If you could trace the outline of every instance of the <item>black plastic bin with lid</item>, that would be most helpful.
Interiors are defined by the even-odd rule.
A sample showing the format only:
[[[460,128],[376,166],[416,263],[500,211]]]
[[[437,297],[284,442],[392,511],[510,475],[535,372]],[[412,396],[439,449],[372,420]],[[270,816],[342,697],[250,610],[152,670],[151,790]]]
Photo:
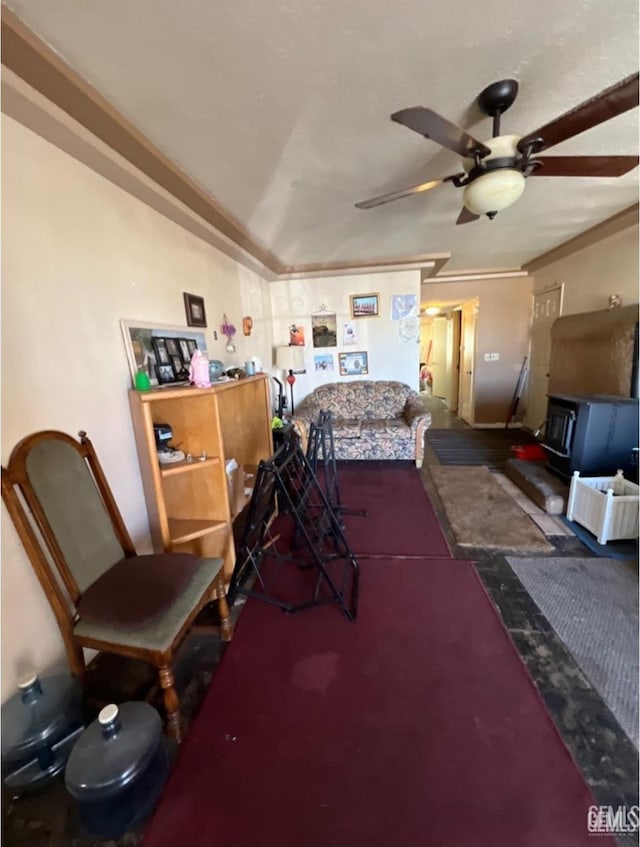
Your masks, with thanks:
[[[142,702],[128,702],[118,706],[111,704],[102,709],[97,719],[82,733],[70,755],[65,774],[66,788],[76,801],[80,821],[90,834],[102,839],[112,839],[141,824],[151,813],[160,796],[169,772],[169,757],[160,717],[154,708]]]
[[[18,681],[19,691],[2,705],[1,721],[2,774],[5,785],[15,795],[32,792],[49,783],[64,767],[74,743],[84,728],[82,709],[82,687],[79,681],[67,673],[50,674],[40,678],[32,671]]]

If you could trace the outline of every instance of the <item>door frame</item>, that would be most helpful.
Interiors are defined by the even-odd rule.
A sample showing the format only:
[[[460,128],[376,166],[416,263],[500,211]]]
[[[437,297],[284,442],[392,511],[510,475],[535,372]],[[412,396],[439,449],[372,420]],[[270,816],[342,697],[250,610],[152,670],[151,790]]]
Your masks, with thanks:
[[[475,372],[475,364],[477,337],[477,318],[479,311],[479,297],[476,296],[470,300],[464,301],[461,305],[460,350],[460,356],[458,400],[458,416],[470,426],[474,426],[475,411],[474,402]],[[463,392],[463,377],[465,376],[462,349],[464,345],[465,333],[465,306],[473,308],[473,330],[471,356],[471,370],[469,384],[469,390],[468,405],[469,411],[466,417],[462,417],[461,412]]]
[[[531,419],[531,411],[535,405],[532,401],[533,395],[534,376],[533,372],[534,354],[534,327],[536,304],[536,298],[548,295],[554,291],[559,291],[559,297],[558,308],[556,319],[562,315],[564,295],[564,283],[557,281],[536,291],[532,291],[530,330],[529,359],[529,371],[527,381],[527,386],[526,399],[527,405],[523,425],[525,429],[532,431],[544,421],[539,421],[535,424]],[[548,331],[550,337],[551,324],[549,324]]]
[[[448,314],[448,330],[451,334],[450,345],[448,337],[447,342],[447,349],[450,355],[448,366],[450,368],[448,394],[446,399],[448,411],[457,415],[459,403],[460,363],[461,328],[462,324],[462,312],[461,307],[457,307]]]

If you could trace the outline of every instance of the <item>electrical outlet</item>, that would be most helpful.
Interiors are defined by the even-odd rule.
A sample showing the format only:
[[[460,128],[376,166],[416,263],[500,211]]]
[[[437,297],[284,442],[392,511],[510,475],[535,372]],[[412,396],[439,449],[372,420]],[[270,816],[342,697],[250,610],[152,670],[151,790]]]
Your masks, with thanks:
[[[499,353],[495,352],[497,353],[485,353],[484,355],[484,359],[486,362],[493,361],[499,361],[500,355],[499,357]]]

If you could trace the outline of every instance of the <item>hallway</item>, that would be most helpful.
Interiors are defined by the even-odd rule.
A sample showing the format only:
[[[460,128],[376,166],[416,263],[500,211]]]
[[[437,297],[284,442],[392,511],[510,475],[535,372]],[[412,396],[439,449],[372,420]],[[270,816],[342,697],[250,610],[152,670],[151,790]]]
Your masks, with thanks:
[[[431,413],[432,421],[430,429],[470,429],[470,427],[455,414],[448,409],[443,398],[435,397],[429,392],[425,391],[421,391],[420,396],[427,410]]]

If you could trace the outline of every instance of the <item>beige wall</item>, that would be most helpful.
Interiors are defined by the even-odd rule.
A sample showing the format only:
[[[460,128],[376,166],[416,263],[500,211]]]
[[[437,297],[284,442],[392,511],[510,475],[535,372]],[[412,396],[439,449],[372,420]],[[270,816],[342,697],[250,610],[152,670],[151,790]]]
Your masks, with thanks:
[[[474,368],[474,424],[503,424],[507,416],[524,357],[529,351],[532,280],[528,277],[514,277],[503,279],[486,279],[478,281],[446,282],[429,282],[422,287],[422,300],[432,302],[464,302],[479,298],[479,310],[476,321],[476,346]],[[484,353],[499,353],[499,361],[484,362]],[[517,421],[522,419],[524,409],[522,405],[518,408]]]
[[[614,293],[621,295],[624,306],[638,302],[638,285],[639,229],[636,225],[587,247],[565,258],[551,264],[535,273],[534,290],[540,291],[558,284],[564,284],[562,314],[567,315],[599,310],[608,308],[608,296]]]
[[[37,429],[56,428],[74,434],[85,428],[94,442],[130,532],[141,551],[150,549],[148,526],[127,399],[130,377],[119,321],[122,317],[184,326],[183,291],[204,296],[209,326],[206,336],[210,357],[220,358],[229,366],[242,363],[248,355],[258,355],[268,364],[273,340],[268,285],[257,276],[129,195],[11,119],[2,116],[2,464],[17,441]],[[16,676],[26,667],[45,668],[64,654],[57,627],[3,505],[2,515],[2,700],[14,690]],[[243,314],[252,314],[254,330],[250,339],[238,332],[238,352],[231,356],[224,351],[224,337],[214,343],[213,334],[225,313],[239,328]]]
[[[391,320],[392,295],[414,294],[419,308],[420,288],[420,272],[416,270],[294,280],[284,280],[271,283],[272,310],[274,317],[274,341],[277,346],[289,344],[289,325],[296,323],[304,329],[305,345],[304,349],[306,373],[297,376],[294,388],[294,402],[299,402],[319,384],[348,379],[387,379],[403,381],[417,390],[419,369],[419,320],[416,316],[417,334],[414,341],[403,340],[400,321]],[[351,321],[350,294],[379,293],[380,313],[378,317],[358,318],[353,321],[357,336],[357,344],[348,347],[343,344],[344,321]],[[337,331],[337,348],[313,348],[311,314],[322,309],[336,313]],[[368,352],[369,374],[361,377],[343,377],[339,376],[338,353],[362,350]],[[316,354],[329,354],[333,355],[334,371],[315,372],[313,359]],[[274,369],[273,373],[282,381],[283,374]]]

